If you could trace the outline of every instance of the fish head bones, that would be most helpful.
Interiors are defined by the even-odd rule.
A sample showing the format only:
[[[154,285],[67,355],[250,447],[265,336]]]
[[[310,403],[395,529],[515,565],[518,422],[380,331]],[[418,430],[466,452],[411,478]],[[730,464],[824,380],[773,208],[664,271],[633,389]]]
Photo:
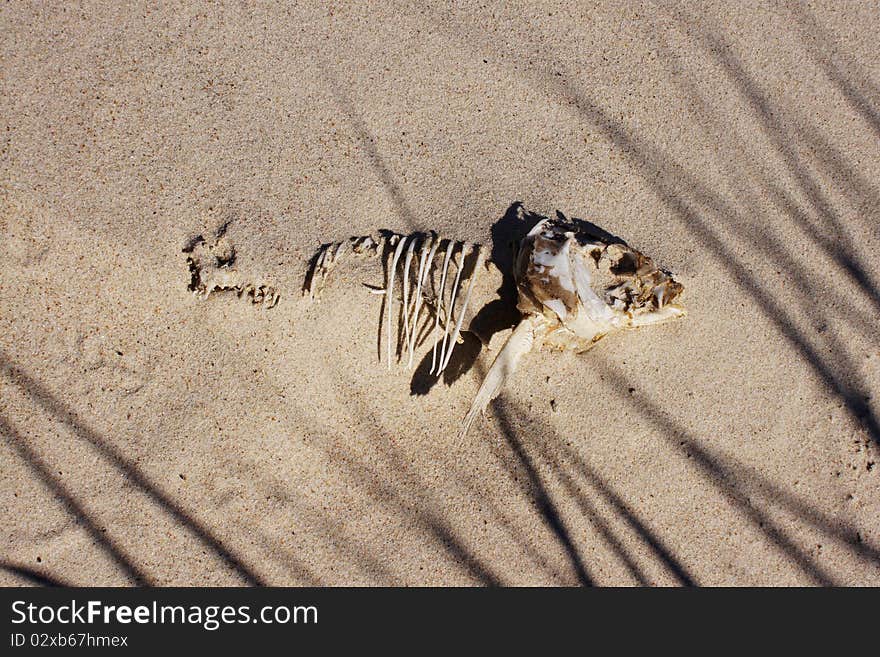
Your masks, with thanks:
[[[586,222],[571,222],[558,212],[557,218],[540,220],[521,242],[513,271],[518,293],[518,308],[524,316],[538,318],[540,343],[548,347],[581,352],[588,349],[604,336],[617,331],[651,324],[683,316],[685,311],[678,301],[684,287],[668,273],[657,267],[651,259],[619,240],[591,229]]]

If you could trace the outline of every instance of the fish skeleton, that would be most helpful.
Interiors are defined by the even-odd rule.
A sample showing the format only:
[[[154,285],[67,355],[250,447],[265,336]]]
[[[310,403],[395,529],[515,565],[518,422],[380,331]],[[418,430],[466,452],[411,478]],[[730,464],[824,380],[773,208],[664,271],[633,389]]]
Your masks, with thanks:
[[[345,257],[383,254],[388,263],[385,286],[371,291],[384,297],[383,321],[386,329],[386,358],[389,369],[393,361],[392,336],[393,308],[398,288],[401,320],[398,333],[401,360],[411,369],[416,348],[430,338],[434,340],[430,373],[438,377],[448,368],[454,347],[460,341],[462,332],[475,329],[472,300],[486,295],[477,292],[481,275],[495,282],[511,275],[516,287],[518,321],[487,372],[461,426],[459,436],[462,440],[475,419],[499,393],[526,353],[544,348],[581,353],[591,348],[604,337],[615,332],[660,323],[684,316],[686,311],[679,301],[684,287],[648,257],[589,222],[567,218],[559,211],[553,218],[528,213],[538,221],[519,243],[509,272],[487,257],[483,245],[441,238],[435,231],[405,235],[386,231],[323,245],[314,255],[302,292],[315,301],[331,270]]]

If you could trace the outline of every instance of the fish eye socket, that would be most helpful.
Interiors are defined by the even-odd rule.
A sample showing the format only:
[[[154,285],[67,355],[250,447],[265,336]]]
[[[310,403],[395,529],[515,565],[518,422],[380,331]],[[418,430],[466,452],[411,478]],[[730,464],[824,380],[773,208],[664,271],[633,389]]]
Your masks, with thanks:
[[[615,264],[611,268],[611,272],[617,275],[631,275],[636,273],[638,264],[636,256],[630,252],[624,252]]]

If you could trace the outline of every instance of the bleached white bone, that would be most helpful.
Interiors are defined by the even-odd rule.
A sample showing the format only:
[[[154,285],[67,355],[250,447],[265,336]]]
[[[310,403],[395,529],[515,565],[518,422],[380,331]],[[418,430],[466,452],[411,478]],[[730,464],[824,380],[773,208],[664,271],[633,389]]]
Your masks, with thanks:
[[[414,249],[416,243],[417,237],[413,237],[410,242],[404,262],[403,279],[402,313],[403,317],[403,343],[401,348],[407,348],[409,343],[409,275]]]
[[[345,253],[347,249],[351,244],[354,238],[350,238],[346,240],[339,243],[333,256],[333,260],[331,264],[336,265],[334,264],[338,263]]]
[[[447,354],[447,342],[457,294],[466,256],[470,246],[462,242],[459,254],[458,267],[451,291],[451,296],[445,323],[443,343],[441,349],[440,367],[438,368],[437,375],[439,376],[448,361]],[[454,347],[454,344],[449,344],[449,350],[450,354]]]
[[[310,301],[314,300],[317,286],[317,281],[319,274],[323,274],[324,268],[324,264],[326,260],[329,249],[332,245],[328,245],[322,248],[313,268],[308,292]]]
[[[411,370],[413,362],[415,345],[417,337],[419,312],[421,308],[422,295],[422,286],[427,273],[426,264],[429,259],[429,253],[433,254],[435,250],[433,244],[435,236],[433,233],[427,238],[431,248],[425,248],[429,245],[423,243],[421,247],[421,255],[418,274],[416,290],[413,306],[412,318],[410,323],[412,328],[408,347],[409,355],[407,364],[407,368]]]
[[[477,247],[477,253],[476,260],[473,271],[470,278],[463,302],[460,309],[454,332],[452,336],[451,345],[454,346],[457,342],[466,313],[467,308],[477,277],[482,266],[483,254],[481,249]],[[452,353],[451,347],[442,365],[440,372],[444,371],[448,364]]]
[[[502,348],[486,375],[473,401],[470,409],[463,421],[459,436],[459,441],[463,440],[469,428],[478,415],[483,412],[493,398],[497,396],[506,381],[515,370],[522,356],[530,351],[534,342],[536,330],[542,320],[535,316],[528,316],[518,324]]]
[[[369,235],[357,238],[354,238],[353,249],[354,252],[359,254],[375,246],[378,247],[384,238],[380,238],[380,242],[373,241],[372,236]]]
[[[441,239],[436,233],[432,233],[434,238],[434,242],[427,259],[427,264],[424,274],[425,280],[422,282],[426,283],[432,272],[434,264],[434,259],[440,245]],[[429,314],[422,332],[422,337],[421,341],[417,340],[416,346],[424,343],[428,336],[426,332],[431,326],[431,318]],[[424,297],[422,299],[421,307],[427,308]]]
[[[446,281],[448,268],[455,242],[449,239],[445,253],[442,273],[435,316],[435,324],[431,335],[434,340],[434,344],[432,352],[432,365],[430,373],[434,374],[436,365],[437,345],[437,339],[434,337],[439,329],[440,321],[440,312],[444,307],[446,296],[445,292],[446,286]]]
[[[407,241],[407,237],[403,236],[398,243],[396,247],[388,274],[388,289],[384,303],[386,309],[388,314],[387,327],[387,366],[389,370],[391,369],[392,349],[392,340],[391,333],[393,309],[392,310],[394,281],[396,274],[396,268],[401,253]]]

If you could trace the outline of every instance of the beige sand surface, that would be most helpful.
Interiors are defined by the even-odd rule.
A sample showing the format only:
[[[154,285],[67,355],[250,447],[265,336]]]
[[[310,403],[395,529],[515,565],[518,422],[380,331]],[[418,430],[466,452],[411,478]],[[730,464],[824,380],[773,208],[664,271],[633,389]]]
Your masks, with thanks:
[[[200,4],[3,3],[0,22],[0,583],[149,584],[699,584],[703,585],[880,584],[880,60],[880,11],[868,2],[780,4],[462,3],[451,9],[394,3]],[[687,319],[606,340],[587,355],[534,353],[459,447],[455,433],[492,355],[484,354],[456,383],[411,396],[412,371],[377,364],[378,299],[359,284],[382,281],[369,267],[342,269],[315,306],[299,297],[307,260],[320,243],[385,227],[403,232],[424,228],[491,245],[492,228],[517,200],[536,212],[561,211],[602,225],[671,270],[686,285]],[[270,311],[223,294],[199,301],[189,291],[184,245],[225,225],[243,277],[275,284],[282,300]]]

